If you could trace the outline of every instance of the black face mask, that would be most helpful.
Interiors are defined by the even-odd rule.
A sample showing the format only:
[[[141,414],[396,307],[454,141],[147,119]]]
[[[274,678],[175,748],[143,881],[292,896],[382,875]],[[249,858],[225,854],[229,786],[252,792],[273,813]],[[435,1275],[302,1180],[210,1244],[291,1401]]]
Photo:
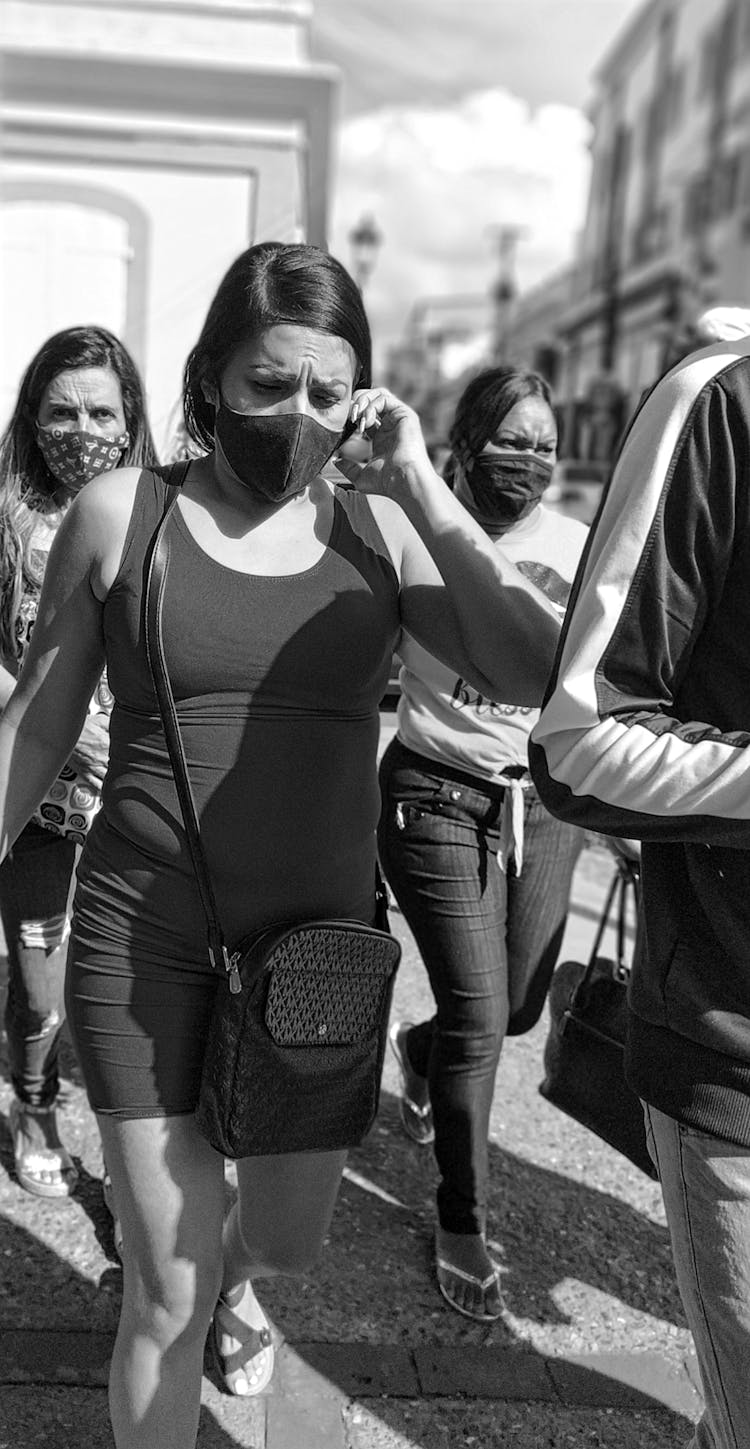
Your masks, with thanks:
[[[530,514],[541,498],[552,478],[553,464],[532,453],[482,455],[474,458],[465,467],[466,479],[479,514],[501,531],[511,527]]]
[[[299,494],[312,482],[335,451],[342,437],[342,431],[331,431],[306,414],[243,414],[230,409],[222,400],[217,411],[214,432],[226,460],[240,481],[248,488],[272,502],[280,502]]]

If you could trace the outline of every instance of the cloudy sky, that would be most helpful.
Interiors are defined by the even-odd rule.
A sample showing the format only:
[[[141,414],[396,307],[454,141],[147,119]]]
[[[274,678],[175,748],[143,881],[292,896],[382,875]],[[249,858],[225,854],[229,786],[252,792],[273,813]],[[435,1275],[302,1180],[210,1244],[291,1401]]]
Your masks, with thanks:
[[[585,108],[595,67],[641,5],[641,0],[314,0],[313,41],[315,56],[342,68],[342,120],[338,138],[331,244],[335,254],[350,263],[349,231],[363,213],[373,213],[385,239],[366,295],[378,352],[401,335],[405,316],[417,299],[454,293],[485,296],[497,270],[496,227],[511,224],[524,228],[517,252],[517,276],[521,288],[531,286],[569,261],[583,219],[589,172]]]

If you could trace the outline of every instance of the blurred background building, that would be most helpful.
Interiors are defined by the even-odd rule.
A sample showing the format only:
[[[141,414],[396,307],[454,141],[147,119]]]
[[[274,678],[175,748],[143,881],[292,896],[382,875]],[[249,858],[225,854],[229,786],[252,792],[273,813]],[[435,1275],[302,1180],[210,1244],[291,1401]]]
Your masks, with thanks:
[[[156,433],[162,449],[180,432],[180,373],[218,279],[243,246],[266,237],[328,244],[340,93],[355,114],[361,85],[375,107],[385,78],[372,63],[369,11],[351,0],[41,0],[5,0],[0,10],[1,120],[3,141],[0,408],[6,417],[26,361],[50,331],[82,321],[103,323],[123,337],[143,371]],[[563,455],[606,473],[622,425],[646,386],[695,340],[695,320],[713,302],[750,305],[750,0],[644,0],[592,76],[590,193],[571,263],[523,293],[517,279],[539,239],[518,223],[502,180],[486,188],[486,273],[462,291],[439,296],[428,265],[407,296],[401,335],[378,374],[418,409],[435,456],[442,450],[456,395],[471,374],[492,360],[514,360],[545,373],[559,401]],[[343,227],[339,203],[338,244],[368,303],[375,302],[382,273],[398,269],[399,242],[381,233],[376,192],[363,186]],[[355,171],[358,180],[377,170],[364,123]],[[446,87],[451,47],[433,34],[433,60]],[[480,95],[471,113],[510,117],[514,109]],[[444,215],[445,234],[461,253],[463,218]],[[399,136],[398,112],[372,134]],[[401,78],[403,55],[392,52],[387,74]],[[341,72],[313,55],[336,54]],[[465,221],[476,248],[476,221]],[[534,160],[523,173],[533,188]]]
[[[147,385],[155,433],[163,448],[179,426],[178,400],[182,366],[220,277],[241,249],[262,238],[327,242],[332,130],[337,84],[336,69],[310,60],[309,27],[312,6],[301,0],[6,0],[0,10],[0,41],[3,180],[0,407],[6,418],[23,368],[47,334],[76,323],[99,323],[121,336],[139,363]]]
[[[413,306],[406,321],[403,341],[389,350],[385,382],[395,393],[418,411],[429,448],[438,455],[444,446],[454,406],[457,387],[462,379],[484,365],[493,343],[492,321],[486,294],[424,297]]]
[[[593,75],[591,180],[587,211],[572,265],[520,296],[515,283],[514,255],[524,236],[507,236],[500,252],[495,290],[474,313],[477,345],[492,334],[475,366],[506,359],[536,368],[549,377],[560,406],[563,456],[595,464],[605,476],[623,424],[642,394],[673,361],[698,344],[696,320],[712,304],[750,305],[750,0],[646,0]],[[404,344],[389,366],[395,381],[407,355],[423,389],[422,409],[439,430],[468,374],[436,377],[436,343],[425,336],[418,307],[408,321]],[[448,299],[443,299],[442,316],[449,315]]]
[[[750,303],[750,2],[737,0],[653,0],[638,15],[598,70],[593,111],[593,167],[587,216],[572,278],[570,304],[556,326],[563,348],[560,388],[563,399],[589,405],[579,408],[579,429],[588,428],[588,446],[595,448],[603,421],[591,420],[609,386],[613,408],[633,409],[643,391],[665,368],[696,344],[697,317],[714,303]],[[570,451],[581,451],[577,435],[569,439]]]

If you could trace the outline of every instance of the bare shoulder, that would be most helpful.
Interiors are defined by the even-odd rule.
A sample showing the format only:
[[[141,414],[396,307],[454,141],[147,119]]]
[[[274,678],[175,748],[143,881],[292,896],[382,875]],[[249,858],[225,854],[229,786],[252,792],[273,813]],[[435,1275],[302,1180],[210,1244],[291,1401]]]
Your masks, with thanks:
[[[126,527],[131,514],[139,479],[143,470],[135,467],[119,468],[101,475],[89,483],[77,497],[69,512],[76,513],[79,526],[95,528],[102,524],[115,527],[118,521],[125,517]]]
[[[63,550],[77,559],[80,565],[88,569],[92,587],[100,600],[105,597],[117,574],[142,470],[138,468],[121,468],[101,475],[86,486],[72,503],[60,528],[56,542],[58,554]]]
[[[378,525],[385,541],[394,557],[400,557],[405,542],[414,536],[413,526],[398,503],[382,495],[367,493],[366,496],[374,518]]]

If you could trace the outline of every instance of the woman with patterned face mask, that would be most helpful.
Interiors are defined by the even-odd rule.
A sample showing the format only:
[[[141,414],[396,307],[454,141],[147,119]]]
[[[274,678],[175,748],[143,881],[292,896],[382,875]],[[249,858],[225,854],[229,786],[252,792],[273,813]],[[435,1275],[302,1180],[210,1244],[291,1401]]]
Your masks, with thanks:
[[[51,543],[73,498],[98,474],[124,465],[154,463],[155,455],[137,369],[122,344],[110,333],[95,327],[70,328],[49,338],[31,361],[21,382],[14,411],[0,443],[0,709],[4,707],[15,686],[36,619],[42,580]],[[65,1197],[73,1191],[78,1173],[60,1138],[57,1117],[59,1039],[64,1018],[63,991],[69,922],[67,906],[77,846],[74,838],[56,832],[71,823],[63,806],[52,806],[46,827],[33,821],[24,828],[0,868],[0,912],[6,941],[9,974],[6,1027],[13,1096],[9,1115],[16,1173],[20,1186],[39,1197]],[[102,679],[70,758],[80,801],[93,802],[97,798],[107,764],[109,695]]]
[[[380,775],[383,806],[379,830],[380,861],[425,961],[436,1004],[436,1016],[420,1023],[394,1022],[390,1038],[402,1075],[401,1117],[406,1133],[422,1146],[434,1142],[441,1179],[437,1194],[436,1273],[441,1295],[459,1313],[486,1322],[502,1313],[499,1274],[487,1251],[488,1133],[495,1078],[504,1035],[527,1031],[538,1019],[563,937],[571,878],[582,836],[556,820],[540,806],[527,769],[527,742],[539,712],[507,694],[481,692],[406,635],[402,640],[398,732],[382,759]],[[539,374],[498,367],[473,378],[458,403],[443,476],[486,534],[562,615],[586,534],[582,525],[547,509],[542,502],[556,459],[557,429],[548,387]]]

